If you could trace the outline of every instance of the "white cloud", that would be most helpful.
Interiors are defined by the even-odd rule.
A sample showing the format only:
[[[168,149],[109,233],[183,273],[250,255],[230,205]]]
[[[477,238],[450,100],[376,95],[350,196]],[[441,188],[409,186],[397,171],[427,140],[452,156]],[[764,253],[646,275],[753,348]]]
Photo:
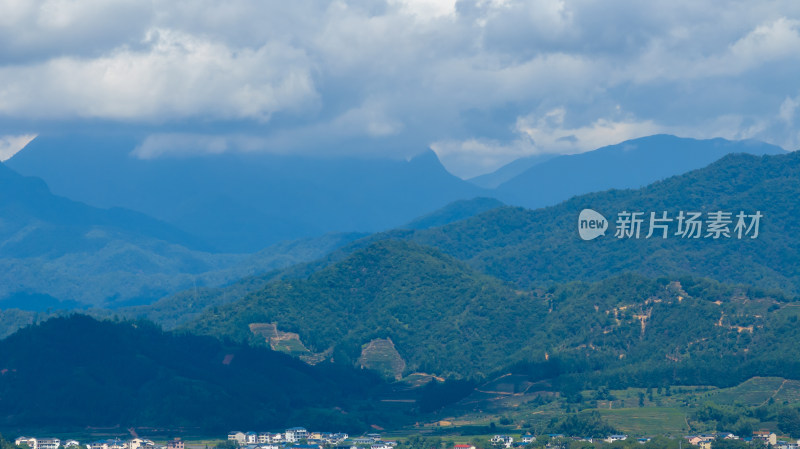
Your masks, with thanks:
[[[147,136],[142,143],[130,153],[140,159],[155,159],[163,156],[174,157],[186,157],[196,155],[206,155],[221,154],[227,152],[236,152],[243,153],[261,151],[269,151],[271,147],[270,141],[262,137],[245,134],[210,134],[188,133],[158,133]]]
[[[134,0],[0,0],[0,40],[3,44],[0,48],[0,60],[15,61],[39,61],[66,55],[93,57],[128,43],[133,43],[139,40],[155,13],[152,2]]]
[[[531,140],[536,148],[541,152],[569,154],[586,151],[632,139],[654,134],[664,130],[651,121],[638,121],[630,118],[617,120],[606,118],[600,118],[585,126],[571,127],[565,125],[566,110],[562,107],[548,111],[544,116],[530,115],[517,119],[517,130]]]
[[[37,134],[24,134],[22,135],[12,135],[0,136],[0,162],[3,162],[9,159],[23,148],[35,138]]]
[[[528,140],[520,139],[507,143],[496,140],[480,139],[469,139],[464,141],[448,140],[434,142],[431,147],[445,167],[452,173],[464,179],[468,179],[494,170],[518,158],[537,153],[536,147]]]
[[[454,15],[456,11],[456,0],[389,0],[389,4],[400,6],[401,11],[405,13],[410,14],[421,20],[429,20]]]
[[[12,116],[55,118],[77,117],[131,120],[165,120],[192,117],[268,120],[273,113],[284,111],[297,112],[312,108],[317,100],[309,62],[303,52],[278,43],[268,43],[258,48],[233,50],[222,44],[171,30],[154,29],[149,32],[144,42],[148,47],[144,50],[121,49],[100,58],[59,57],[33,65],[13,65],[0,68],[0,112]]]
[[[788,97],[781,103],[778,115],[780,119],[788,125],[793,125],[795,120],[795,113],[797,109],[800,104],[800,95],[794,98]]]
[[[510,142],[472,139],[457,141],[452,140],[435,142],[431,147],[450,171],[465,179],[494,170],[518,158],[543,153],[571,154],[583,152],[629,140],[666,131],[651,121],[638,121],[628,118],[605,118],[599,119],[586,126],[571,127],[566,124],[567,110],[561,106],[540,115],[534,114],[518,117],[515,130],[518,137]],[[616,110],[617,117],[622,114]]]
[[[170,152],[241,151],[244,147],[272,151],[378,151],[412,154],[431,144],[448,164],[464,174],[489,169],[513,157],[538,151],[577,152],[658,131],[705,138],[714,131],[723,137],[752,136],[785,145],[797,145],[795,101],[800,90],[800,4],[794,0],[763,2],[727,1],[711,4],[689,0],[653,0],[648,2],[573,0],[361,0],[266,2],[247,0],[0,0],[0,118],[24,121],[19,131],[4,129],[7,134],[27,132],[32,125],[91,120],[145,124],[158,138],[141,145],[142,157],[169,152],[168,144],[181,148]]]

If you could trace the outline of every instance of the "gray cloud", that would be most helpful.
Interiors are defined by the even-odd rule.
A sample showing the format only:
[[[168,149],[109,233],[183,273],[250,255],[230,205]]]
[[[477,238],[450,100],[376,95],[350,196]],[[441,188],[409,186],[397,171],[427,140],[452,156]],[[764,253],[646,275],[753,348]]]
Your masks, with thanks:
[[[540,152],[577,152],[658,131],[693,137],[759,138],[795,150],[800,144],[797,107],[800,102],[800,4],[792,0],[764,2],[726,1],[712,4],[681,0],[640,2],[572,0],[390,0],[261,2],[255,1],[94,1],[39,0],[35,2],[0,0],[0,116],[29,123],[25,129],[7,131],[15,135],[41,132],[50,124],[100,119],[149,127],[154,136],[139,149],[149,157],[174,151],[278,151],[380,153],[405,158],[431,145],[450,169],[463,177],[490,170],[519,156]]]

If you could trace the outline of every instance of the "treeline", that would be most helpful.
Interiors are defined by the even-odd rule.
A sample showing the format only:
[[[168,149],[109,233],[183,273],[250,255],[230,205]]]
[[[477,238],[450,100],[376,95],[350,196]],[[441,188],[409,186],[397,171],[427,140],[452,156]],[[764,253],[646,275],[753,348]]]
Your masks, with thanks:
[[[800,236],[792,230],[800,213],[800,182],[800,151],[784,155],[760,157],[742,154],[730,155],[706,167],[634,190],[612,190],[579,196],[552,207],[534,210],[508,207],[491,210],[472,218],[429,230],[390,232],[386,236],[411,240],[424,245],[433,246],[483,272],[525,288],[576,280],[593,281],[623,272],[633,272],[654,278],[666,275],[672,278],[689,275],[711,278],[728,283],[752,285],[766,292],[776,289],[787,292],[792,296],[800,294]],[[680,210],[707,212],[716,211],[762,213],[758,239],[685,239],[672,235],[668,238],[617,239],[614,234],[616,215],[622,211],[654,212],[658,214],[665,211],[674,219]],[[611,223],[606,235],[591,242],[581,241],[576,232],[578,214],[586,207],[603,214]],[[677,224],[673,221],[671,231],[675,233]]]
[[[707,404],[692,414],[692,419],[712,425],[718,431],[725,431],[732,432],[738,435],[751,435],[754,431],[759,430],[764,422],[775,422],[781,432],[794,438],[800,438],[800,412],[797,407],[784,404],[779,404],[772,400],[766,404],[755,407],[750,407],[739,404],[729,405],[720,405],[712,403]]]
[[[684,382],[731,386],[755,375],[795,376],[800,350],[791,342],[800,337],[796,326],[799,313],[783,294],[768,295],[745,286],[724,284],[708,279],[687,277],[650,279],[637,274],[620,274],[594,283],[574,282],[524,291],[477,272],[434,249],[400,241],[379,241],[304,279],[277,281],[238,302],[209,310],[188,328],[193,331],[264,346],[267,339],[250,331],[251,323],[274,323],[280,331],[297,333],[310,352],[326,353],[339,363],[355,364],[364,346],[374,339],[390,338],[406,365],[406,374],[417,371],[464,379],[489,378],[512,364],[536,380],[557,378],[563,390],[600,386],[658,386]]]
[[[56,318],[21,330],[0,342],[0,357],[3,373],[0,377],[0,426],[7,428],[60,425],[65,428],[92,426],[145,426],[201,428],[207,431],[226,431],[232,428],[272,428],[293,424],[316,428],[332,428],[361,432],[371,425],[403,422],[403,416],[387,415],[371,405],[387,385],[369,371],[328,363],[311,366],[281,353],[206,337],[165,332],[151,323],[98,321],[80,314],[65,318]]]

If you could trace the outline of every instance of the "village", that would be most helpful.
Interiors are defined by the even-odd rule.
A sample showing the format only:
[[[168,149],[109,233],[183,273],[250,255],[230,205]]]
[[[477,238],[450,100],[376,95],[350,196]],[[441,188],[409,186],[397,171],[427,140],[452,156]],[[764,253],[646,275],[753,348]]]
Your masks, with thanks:
[[[403,442],[384,439],[380,434],[372,433],[354,437],[342,432],[323,432],[309,431],[301,426],[287,429],[282,433],[233,431],[228,433],[226,444],[221,444],[216,447],[234,447],[240,449],[393,449]],[[548,434],[537,437],[528,433],[516,435],[496,434],[488,440],[489,448],[481,448],[469,443],[455,443],[444,449],[519,449],[539,447],[550,449],[560,449],[566,447],[568,442],[582,442],[592,444],[611,444],[619,442],[646,444],[652,439],[644,437],[637,438],[621,434],[608,436],[603,438],[568,436],[561,434]],[[62,441],[56,438],[17,437],[14,444],[23,449],[170,449],[186,449],[184,441],[178,437],[160,444],[149,439],[137,438],[126,440],[115,438],[82,443],[73,439]],[[723,432],[684,436],[681,441],[681,447],[693,447],[701,449],[712,449],[712,442],[722,440],[737,440],[755,447],[778,449],[800,449],[800,440],[790,441],[780,438],[773,432],[762,430],[753,432],[752,436],[740,437],[731,433]]]

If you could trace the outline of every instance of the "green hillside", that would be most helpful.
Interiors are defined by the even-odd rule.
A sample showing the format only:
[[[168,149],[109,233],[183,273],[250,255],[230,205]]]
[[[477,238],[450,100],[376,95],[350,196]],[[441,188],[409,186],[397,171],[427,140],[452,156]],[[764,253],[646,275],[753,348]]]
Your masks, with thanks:
[[[400,241],[380,241],[304,279],[275,282],[240,301],[208,311],[189,326],[193,331],[281,348],[289,339],[304,345],[295,355],[365,366],[365,350],[388,338],[404,364],[403,373],[423,372],[463,378],[481,378],[508,366],[538,379],[559,378],[563,389],[598,384],[631,385],[678,381],[727,385],[745,380],[749,375],[781,375],[789,378],[799,354],[791,345],[798,309],[780,295],[767,296],[757,290],[693,278],[661,278],[655,280],[632,274],[619,275],[594,283],[577,282],[521,291],[472,269],[434,249]],[[375,363],[390,363],[385,351]],[[732,372],[725,371],[734,365],[741,366]]]
[[[0,411],[0,429],[30,428],[67,429],[94,427],[149,427],[199,429],[205,432],[224,432],[234,427],[275,428],[292,424],[362,431],[372,424],[386,424],[374,407],[365,408],[385,386],[377,377],[368,372],[330,364],[311,366],[278,352],[197,336],[166,333],[149,323],[97,321],[81,314],[64,318],[54,318],[44,323],[26,328],[0,341]]]
[[[406,364],[406,370],[454,374],[484,374],[502,364],[504,351],[516,343],[529,324],[521,320],[493,321],[499,304],[508,320],[515,309],[541,315],[546,311],[543,303],[534,299],[529,293],[517,291],[497,280],[480,274],[436,250],[400,241],[382,241],[302,280],[289,280],[273,283],[242,301],[210,310],[189,326],[192,331],[228,336],[241,340],[265,343],[264,338],[251,332],[250,325],[254,323],[275,323],[280,331],[297,333],[305,346],[315,353],[329,352],[335,361],[353,363],[360,358],[363,347],[376,339],[390,338]],[[462,351],[465,344],[475,345],[466,355]]]
[[[724,282],[748,284],[767,289],[776,288],[795,294],[800,292],[800,240],[797,223],[800,210],[800,152],[774,156],[730,155],[705,168],[661,181],[638,190],[613,190],[576,197],[554,207],[532,210],[508,207],[489,211],[472,218],[434,229],[388,234],[438,248],[478,270],[526,288],[549,283],[577,280],[591,281],[629,271],[652,277],[693,275],[711,278]],[[621,211],[641,211],[649,219],[649,212],[666,212],[674,219],[681,210],[706,213],[716,211],[763,213],[758,238],[684,239],[674,235],[678,225],[673,221],[670,237],[645,239],[647,226],[639,239],[614,238],[616,216]],[[586,207],[604,214],[611,224],[605,236],[591,241],[580,240],[577,230],[579,213]]]

